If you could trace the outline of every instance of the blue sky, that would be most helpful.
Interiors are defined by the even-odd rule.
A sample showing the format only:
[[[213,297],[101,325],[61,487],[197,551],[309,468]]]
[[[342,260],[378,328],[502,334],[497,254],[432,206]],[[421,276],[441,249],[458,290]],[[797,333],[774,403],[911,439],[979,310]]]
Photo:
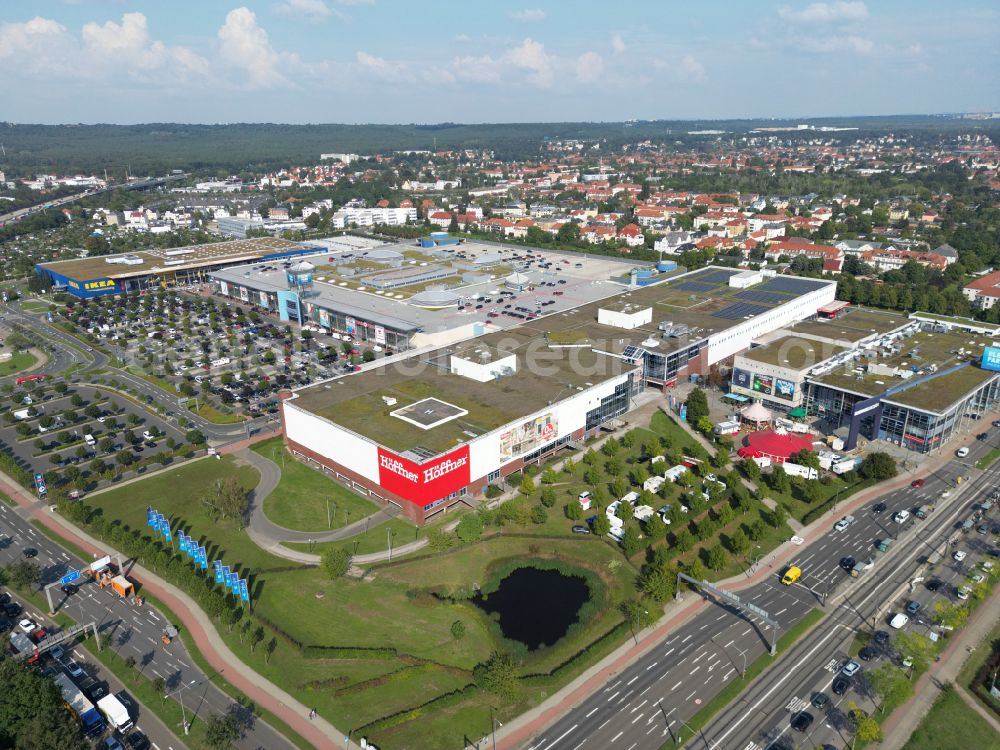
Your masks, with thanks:
[[[684,3],[674,0],[471,2],[380,0],[41,0],[7,1],[0,24],[0,75],[4,81],[3,119],[19,122],[430,122],[483,122],[850,115],[1000,110],[1000,6],[990,0],[835,0],[820,2],[721,0],[714,3]]]

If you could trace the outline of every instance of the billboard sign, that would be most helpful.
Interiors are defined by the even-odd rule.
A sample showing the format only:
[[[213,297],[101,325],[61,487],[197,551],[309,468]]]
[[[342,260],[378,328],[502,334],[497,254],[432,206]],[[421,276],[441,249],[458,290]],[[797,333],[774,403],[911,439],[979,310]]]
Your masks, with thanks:
[[[384,345],[386,342],[385,328],[381,326],[375,326],[374,331],[374,339],[376,344],[380,345]]]
[[[249,290],[245,287],[240,286],[240,299],[245,302],[249,302]]]
[[[356,326],[356,321],[354,317],[348,316],[345,319],[345,329],[348,334],[354,334]]]
[[[745,370],[733,368],[732,373],[732,385],[747,389],[751,389],[751,373]]]
[[[440,499],[468,485],[470,481],[469,446],[465,445],[453,451],[429,461],[419,464],[379,447],[378,454],[379,485],[388,491],[404,499],[421,506]]]
[[[500,434],[500,461],[505,461],[531,452],[535,449],[555,440],[558,433],[558,421],[552,412],[530,419]]]
[[[775,386],[774,395],[783,399],[793,400],[795,395],[795,383],[793,382],[781,379],[775,379]]]
[[[318,314],[319,320],[321,326],[329,329],[331,326],[331,321],[329,312],[325,310],[320,309]]]
[[[266,292],[261,291],[259,294],[259,303],[263,308],[268,308],[268,296]]]
[[[987,370],[1000,372],[1000,347],[985,347],[983,353],[981,363],[981,367]]]
[[[759,392],[770,394],[773,388],[773,378],[767,375],[755,374],[753,380],[752,391]]]
[[[219,284],[221,293],[224,295],[229,296],[229,284],[225,281],[220,281]]]

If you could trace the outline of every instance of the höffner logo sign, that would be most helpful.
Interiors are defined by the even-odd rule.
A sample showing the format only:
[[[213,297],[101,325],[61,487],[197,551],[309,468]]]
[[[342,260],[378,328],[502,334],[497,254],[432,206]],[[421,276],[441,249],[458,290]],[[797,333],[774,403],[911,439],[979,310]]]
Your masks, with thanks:
[[[456,459],[449,458],[437,465],[423,470],[423,482],[428,483],[459,469],[466,465],[468,461],[468,457],[463,457]]]
[[[390,456],[386,455],[380,455],[379,458],[381,467],[402,477],[414,483],[418,482],[418,475],[414,472],[408,470],[401,461]]]

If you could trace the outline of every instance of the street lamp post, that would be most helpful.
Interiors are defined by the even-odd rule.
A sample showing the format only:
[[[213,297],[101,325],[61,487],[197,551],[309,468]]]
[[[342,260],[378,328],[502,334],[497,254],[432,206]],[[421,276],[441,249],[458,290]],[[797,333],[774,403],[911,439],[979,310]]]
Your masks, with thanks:
[[[186,718],[186,712],[183,700],[182,692],[187,689],[196,684],[197,680],[193,680],[186,685],[184,685],[177,690],[164,696],[165,699],[170,697],[172,695],[177,695],[182,711],[182,724],[185,736],[189,734],[190,724]]]

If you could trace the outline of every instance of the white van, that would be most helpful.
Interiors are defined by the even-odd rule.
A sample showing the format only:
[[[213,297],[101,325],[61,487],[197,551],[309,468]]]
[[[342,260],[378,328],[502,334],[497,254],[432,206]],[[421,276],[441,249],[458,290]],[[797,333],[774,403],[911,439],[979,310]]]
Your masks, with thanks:
[[[142,434],[143,439],[145,440],[149,440],[153,439],[153,435],[150,430],[144,430]]]
[[[963,446],[956,451],[956,456],[962,458],[967,457],[970,451],[968,447]]]
[[[908,622],[908,615],[901,613],[897,613],[890,621],[890,626],[895,629],[900,629],[904,627]]]
[[[96,440],[93,434],[88,433],[84,435],[84,439],[88,446],[92,447],[96,445]]]

